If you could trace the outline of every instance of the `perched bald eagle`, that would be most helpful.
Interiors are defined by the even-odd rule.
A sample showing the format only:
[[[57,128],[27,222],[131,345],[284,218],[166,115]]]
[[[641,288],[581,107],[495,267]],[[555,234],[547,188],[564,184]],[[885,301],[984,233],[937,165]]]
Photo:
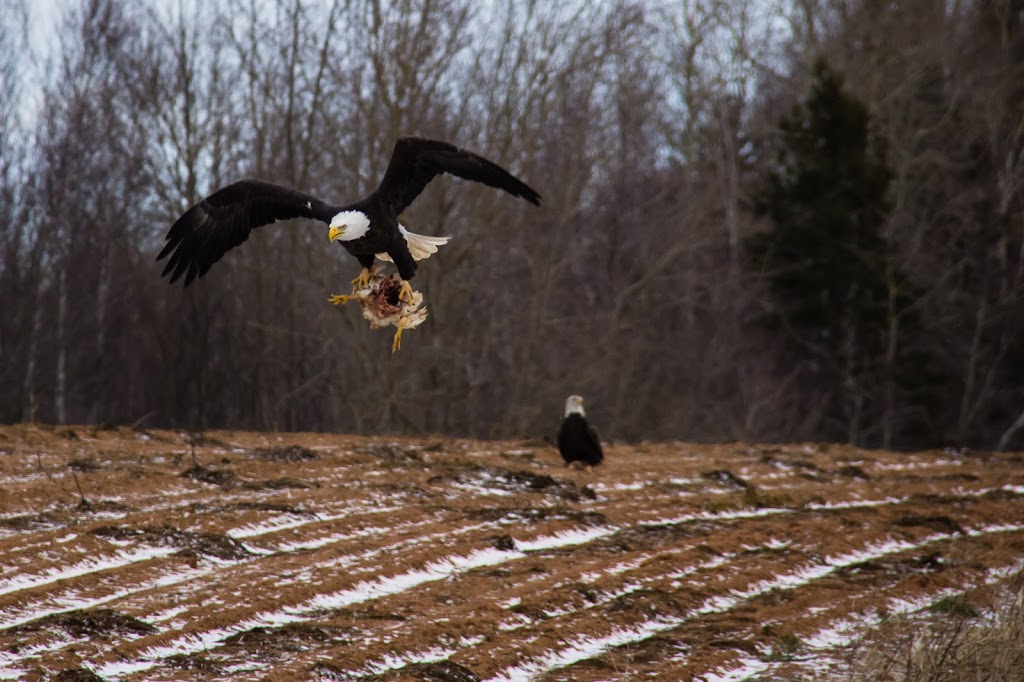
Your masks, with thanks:
[[[170,256],[160,276],[169,275],[172,284],[184,275],[186,287],[197,277],[202,277],[228,251],[246,241],[252,229],[281,220],[302,217],[316,219],[328,225],[329,241],[339,240],[364,268],[353,284],[362,289],[369,285],[376,258],[393,261],[401,279],[400,300],[412,303],[413,293],[409,283],[416,271],[418,261],[437,251],[449,238],[411,234],[397,219],[435,176],[447,173],[503,190],[539,206],[540,194],[496,164],[478,155],[442,141],[405,136],[396,142],[388,166],[378,187],[366,197],[348,205],[336,206],[296,190],[257,180],[243,180],[219,189],[186,211],[171,227],[157,261]],[[331,301],[338,303],[353,297],[336,295]]]
[[[586,420],[582,396],[572,395],[567,398],[565,405],[565,414],[557,436],[557,444],[562,457],[568,466],[577,462],[584,465],[595,466],[603,462],[603,452],[597,432]]]

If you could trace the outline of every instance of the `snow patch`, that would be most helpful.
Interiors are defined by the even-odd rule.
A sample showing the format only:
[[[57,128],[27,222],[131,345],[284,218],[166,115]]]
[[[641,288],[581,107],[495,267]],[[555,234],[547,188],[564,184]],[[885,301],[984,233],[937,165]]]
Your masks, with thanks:
[[[647,621],[635,626],[613,630],[610,634],[600,638],[577,637],[568,646],[552,651],[541,657],[515,667],[504,670],[496,676],[488,679],[487,682],[527,682],[544,673],[562,668],[599,655],[610,649],[634,642],[645,640],[658,633],[676,626],[684,621],[677,618],[663,618]]]
[[[122,567],[135,563],[168,556],[177,550],[169,547],[150,547],[127,551],[122,551],[108,557],[86,560],[65,568],[52,568],[42,574],[32,576],[20,575],[6,581],[0,581],[0,596],[24,590],[36,588],[62,580]]]
[[[219,646],[231,635],[257,627],[276,627],[307,620],[311,611],[340,608],[404,592],[426,583],[440,580],[481,567],[497,565],[526,556],[525,552],[581,544],[614,531],[607,529],[582,529],[516,543],[522,550],[504,551],[493,548],[475,551],[465,556],[454,555],[429,564],[422,568],[390,577],[357,583],[354,587],[331,594],[319,595],[300,605],[263,613],[227,628],[185,634],[165,645],[150,648],[142,652],[142,660],[120,661],[103,666],[97,673],[102,677],[117,677],[146,671],[160,664],[164,659],[177,654],[187,655]]]

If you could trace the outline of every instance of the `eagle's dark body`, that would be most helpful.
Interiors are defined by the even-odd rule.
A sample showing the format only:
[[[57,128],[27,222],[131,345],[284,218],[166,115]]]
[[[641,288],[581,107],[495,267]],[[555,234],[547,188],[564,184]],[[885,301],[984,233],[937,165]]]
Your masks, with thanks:
[[[493,162],[443,141],[404,136],[396,142],[388,167],[378,187],[366,197],[348,205],[333,205],[300,191],[258,180],[243,180],[221,188],[186,211],[169,230],[166,243],[156,260],[170,256],[162,274],[169,275],[172,283],[184,276],[185,287],[197,277],[201,277],[231,249],[247,240],[252,229],[280,220],[307,218],[330,224],[334,216],[345,211],[359,211],[370,221],[366,235],[342,243],[367,271],[373,267],[375,254],[386,253],[393,260],[403,280],[407,281],[415,275],[416,263],[399,228],[398,217],[435,176],[446,173],[495,187],[539,206],[540,194]]]
[[[570,465],[576,462],[591,466],[595,466],[601,463],[604,457],[599,437],[596,431],[587,421],[582,411],[582,399],[579,399],[578,411],[569,407],[571,403],[576,396],[572,396],[567,403],[567,410],[557,435],[557,444],[561,455],[566,464]]]

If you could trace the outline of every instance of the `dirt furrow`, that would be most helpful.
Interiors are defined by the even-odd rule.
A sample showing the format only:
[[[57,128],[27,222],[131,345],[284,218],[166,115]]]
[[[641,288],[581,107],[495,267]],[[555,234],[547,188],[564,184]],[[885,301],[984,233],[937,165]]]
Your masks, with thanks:
[[[8,427],[0,469],[0,625],[0,679],[45,680],[56,671],[85,667],[108,679],[346,680],[377,675],[380,679],[605,680],[658,676],[677,679],[747,670],[791,675],[820,652],[833,629],[899,604],[924,604],[1021,563],[1024,530],[998,526],[1024,516],[1024,473],[1019,455],[951,452],[895,453],[825,445],[780,446],[657,444],[608,446],[608,462],[592,472],[566,469],[546,444],[292,434],[137,432],[121,429]]]

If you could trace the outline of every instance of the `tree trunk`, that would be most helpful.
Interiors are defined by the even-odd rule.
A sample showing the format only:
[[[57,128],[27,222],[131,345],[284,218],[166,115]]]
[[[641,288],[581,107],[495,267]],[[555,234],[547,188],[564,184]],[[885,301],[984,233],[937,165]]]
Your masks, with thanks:
[[[67,285],[65,268],[61,266],[58,277],[58,296],[56,334],[57,357],[56,370],[56,381],[54,399],[55,420],[59,424],[64,424],[66,420],[66,378],[67,350],[66,346],[67,304]]]

